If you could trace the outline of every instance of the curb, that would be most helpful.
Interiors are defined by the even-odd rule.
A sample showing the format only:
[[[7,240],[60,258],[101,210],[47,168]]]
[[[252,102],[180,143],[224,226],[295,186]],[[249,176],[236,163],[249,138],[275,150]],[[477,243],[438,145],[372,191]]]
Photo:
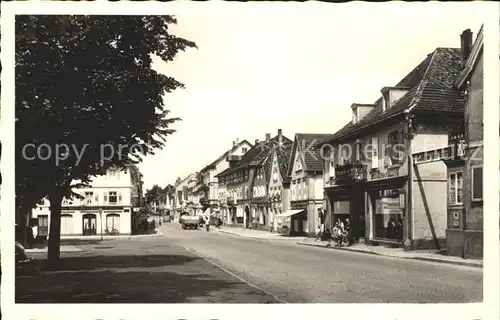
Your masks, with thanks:
[[[299,245],[322,248],[329,249],[334,249],[344,251],[356,252],[361,253],[381,256],[395,258],[397,259],[414,260],[430,262],[445,264],[466,266],[471,267],[479,268],[483,268],[483,262],[479,263],[466,261],[454,261],[442,259],[435,258],[421,257],[416,257],[414,256],[408,257],[391,255],[383,254],[372,251],[367,251],[367,250],[339,247],[334,247],[330,246],[330,247],[300,242],[296,242]]]

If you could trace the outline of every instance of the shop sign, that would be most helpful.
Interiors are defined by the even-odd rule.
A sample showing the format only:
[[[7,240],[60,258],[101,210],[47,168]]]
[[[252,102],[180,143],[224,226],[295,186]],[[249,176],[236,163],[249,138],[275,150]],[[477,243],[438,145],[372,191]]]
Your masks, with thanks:
[[[400,191],[400,189],[395,188],[393,189],[385,189],[379,190],[379,197],[382,198],[390,198],[399,197]]]
[[[384,172],[376,171],[371,173],[371,179],[373,180],[391,178],[400,176],[399,171],[399,167],[396,168],[392,168],[388,169]]]
[[[381,198],[379,204],[379,210],[377,210],[378,215],[379,214],[399,214],[401,213],[400,204],[399,198]]]

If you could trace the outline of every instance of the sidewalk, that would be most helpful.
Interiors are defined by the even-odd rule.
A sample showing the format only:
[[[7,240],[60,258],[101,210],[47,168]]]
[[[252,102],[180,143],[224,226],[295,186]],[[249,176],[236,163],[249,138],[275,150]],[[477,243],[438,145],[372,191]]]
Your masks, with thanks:
[[[235,227],[221,226],[220,229],[213,227],[210,228],[214,230],[223,233],[257,239],[277,240],[300,241],[305,240],[307,237],[293,237],[282,235],[277,232],[272,232],[260,230],[241,228],[243,227]]]
[[[136,238],[141,237],[160,237],[164,236],[163,232],[158,228],[155,229],[156,233],[152,234],[148,234],[128,235],[103,235],[102,238],[105,240],[126,239]],[[102,235],[83,236],[77,235],[79,236],[61,236],[62,241],[63,240],[73,239],[84,240],[100,240]]]
[[[60,252],[79,252],[83,251],[82,249],[77,246],[73,245],[61,245],[60,248]],[[44,253],[48,252],[48,248],[46,247],[42,248],[39,248],[25,249],[26,253]]]
[[[483,266],[483,261],[474,259],[465,259],[458,257],[442,255],[443,254],[436,253],[429,251],[404,251],[400,248],[393,248],[382,246],[373,246],[362,243],[353,245],[349,247],[338,247],[333,244],[329,247],[327,242],[316,242],[312,239],[306,239],[308,240],[296,242],[300,245],[319,247],[323,248],[358,252],[368,254],[372,254],[403,259],[409,259],[441,263],[458,265],[482,268]]]

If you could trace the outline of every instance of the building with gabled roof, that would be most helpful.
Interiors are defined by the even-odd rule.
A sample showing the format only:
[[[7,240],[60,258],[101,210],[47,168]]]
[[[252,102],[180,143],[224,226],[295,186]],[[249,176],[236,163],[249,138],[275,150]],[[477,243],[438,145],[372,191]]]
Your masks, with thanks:
[[[259,218],[254,206],[252,210],[253,185],[257,171],[261,168],[264,161],[270,154],[273,145],[279,144],[280,139],[285,140],[290,140],[282,135],[280,129],[277,136],[271,138],[271,133],[267,133],[264,141],[255,140],[255,145],[242,156],[235,156],[230,153],[227,157],[230,163],[230,167],[217,175],[218,180],[221,185],[226,190],[226,194],[221,196],[227,198],[228,215],[227,220],[227,224],[237,224],[245,226],[247,228],[259,226]]]
[[[326,222],[327,228],[332,228],[336,220],[350,219],[352,229],[351,236],[354,241],[361,239],[368,243],[394,245],[410,249],[427,248],[444,248],[446,240],[446,201],[445,196],[447,187],[446,166],[440,161],[432,161],[437,155],[426,153],[425,158],[414,159],[413,154],[448,147],[449,132],[463,121],[464,95],[453,85],[461,71],[461,51],[457,48],[437,48],[424,59],[394,86],[381,88],[381,97],[372,104],[351,104],[352,120],[321,145],[325,156],[324,165],[325,192],[327,209]]]
[[[318,210],[323,208],[323,159],[321,154],[321,150],[317,148],[318,144],[334,136],[331,134],[297,133],[295,136],[288,164],[287,173],[291,180],[290,189],[290,205],[291,209],[279,215],[281,227],[286,226],[290,235],[301,235],[305,234],[310,235],[315,233],[317,226],[321,224],[320,216]]]

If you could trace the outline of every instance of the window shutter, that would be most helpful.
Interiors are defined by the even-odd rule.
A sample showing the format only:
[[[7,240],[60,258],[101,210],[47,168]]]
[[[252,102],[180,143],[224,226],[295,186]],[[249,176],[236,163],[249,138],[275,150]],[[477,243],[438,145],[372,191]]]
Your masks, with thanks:
[[[104,192],[104,199],[103,197],[105,203],[106,202],[108,201],[108,193],[106,192]]]
[[[472,186],[472,199],[475,200],[482,200],[483,198],[483,168],[481,167],[473,167],[471,171],[472,171],[472,182],[471,180]]]
[[[96,193],[94,198],[96,203],[99,203],[99,195]]]
[[[121,204],[122,202],[122,195],[120,191],[118,194],[118,203]]]
[[[378,137],[373,137],[371,143],[371,151],[372,149],[371,156],[371,168],[377,168],[379,167],[379,163],[378,144]]]

